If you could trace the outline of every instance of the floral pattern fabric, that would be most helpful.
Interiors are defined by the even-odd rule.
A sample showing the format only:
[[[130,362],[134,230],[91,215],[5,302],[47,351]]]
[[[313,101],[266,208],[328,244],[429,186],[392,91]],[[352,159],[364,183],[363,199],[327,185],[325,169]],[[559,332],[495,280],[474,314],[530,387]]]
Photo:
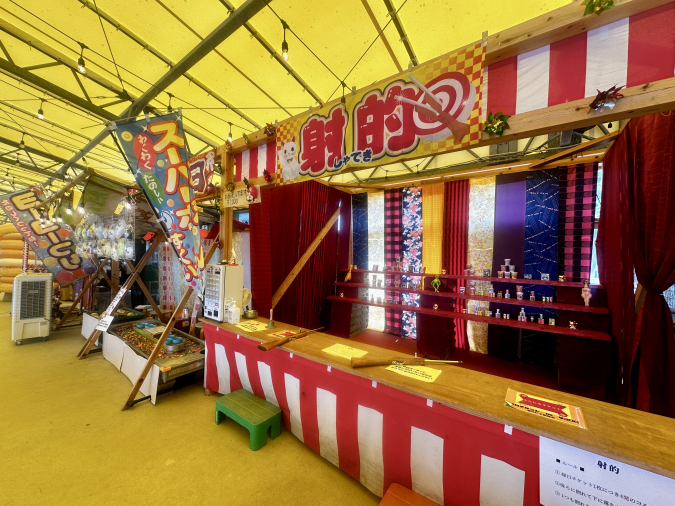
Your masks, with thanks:
[[[374,265],[378,265],[378,269],[382,271],[382,266],[385,265],[384,240],[384,192],[377,193],[368,193],[367,198],[368,240],[367,244],[368,254],[368,269],[372,270]],[[366,328],[379,331],[384,331],[385,325],[385,308],[371,306],[368,311],[368,324]],[[378,297],[384,297],[384,290],[378,290],[368,289],[368,296],[369,300],[372,294],[376,301]],[[377,275],[377,278],[384,280],[384,275]]]
[[[491,268],[493,259],[495,198],[496,182],[495,175],[490,177],[474,178],[470,180],[469,207],[468,253],[467,262],[473,267],[476,272]],[[467,334],[470,350],[487,354],[488,350],[487,342],[488,324],[474,321],[467,321]],[[490,282],[477,281],[476,286],[476,291],[487,291]],[[466,305],[470,313],[474,313],[480,302],[468,300]]]
[[[410,268],[417,273],[422,266],[423,221],[422,216],[422,187],[411,187],[403,189],[402,196],[402,254],[402,262],[404,271]],[[402,317],[401,337],[411,339],[416,339],[416,313],[404,311]],[[404,303],[415,306],[419,306],[419,295],[404,293],[402,296]],[[402,283],[410,283],[414,280],[419,281],[420,277],[402,276]]]

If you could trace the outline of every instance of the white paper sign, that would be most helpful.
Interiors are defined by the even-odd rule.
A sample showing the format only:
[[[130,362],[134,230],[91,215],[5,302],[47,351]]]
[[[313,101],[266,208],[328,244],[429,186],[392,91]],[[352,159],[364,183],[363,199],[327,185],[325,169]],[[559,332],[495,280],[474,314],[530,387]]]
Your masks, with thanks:
[[[582,506],[608,505],[613,506],[666,506],[675,504],[675,480],[671,479],[589,452],[545,438],[540,437],[540,501],[543,506],[568,506],[572,504]]]
[[[104,315],[100,320],[100,321],[96,327],[96,330],[107,331],[107,330],[111,324],[114,318],[114,316],[110,315]]]
[[[258,203],[261,202],[261,195],[260,186],[258,185],[250,187],[255,188],[254,193],[256,197],[253,201],[246,200],[249,193],[245,188],[233,191],[233,192],[226,191],[224,195],[225,197],[224,208],[235,207],[244,207],[254,203]]]

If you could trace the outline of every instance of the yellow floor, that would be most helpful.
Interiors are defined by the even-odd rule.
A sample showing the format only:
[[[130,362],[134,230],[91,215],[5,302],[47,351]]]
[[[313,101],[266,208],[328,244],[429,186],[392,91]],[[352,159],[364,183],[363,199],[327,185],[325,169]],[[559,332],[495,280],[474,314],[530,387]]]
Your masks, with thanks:
[[[159,397],[156,407],[145,401],[123,413],[120,409],[131,388],[129,380],[98,353],[80,362],[74,358],[84,341],[77,328],[52,333],[48,342],[36,342],[15,346],[11,340],[10,303],[0,303],[0,364],[0,505],[65,504],[99,505],[104,504],[141,505],[145,504],[298,505],[375,505],[380,500],[354,480],[306,447],[284,428],[280,437],[255,453],[248,449],[248,431],[228,421],[216,426],[214,422],[214,397],[206,397],[199,383]]]

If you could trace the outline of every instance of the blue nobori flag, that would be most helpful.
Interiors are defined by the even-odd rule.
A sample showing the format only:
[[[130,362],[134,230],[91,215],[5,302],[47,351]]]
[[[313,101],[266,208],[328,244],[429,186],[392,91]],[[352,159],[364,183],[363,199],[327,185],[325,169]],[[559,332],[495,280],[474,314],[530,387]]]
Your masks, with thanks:
[[[204,267],[203,256],[195,198],[187,165],[187,153],[185,147],[185,138],[180,111],[153,118],[148,117],[132,122],[117,125],[115,131],[121,148],[129,161],[136,180],[139,184],[181,261],[186,283],[201,293],[201,272]]]

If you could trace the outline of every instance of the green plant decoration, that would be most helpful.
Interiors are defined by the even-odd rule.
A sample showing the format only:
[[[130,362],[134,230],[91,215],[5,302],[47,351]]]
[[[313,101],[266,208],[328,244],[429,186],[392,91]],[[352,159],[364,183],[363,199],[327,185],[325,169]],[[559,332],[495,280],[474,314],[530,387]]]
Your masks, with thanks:
[[[584,16],[594,13],[599,16],[602,12],[611,8],[614,6],[613,0],[586,0],[582,3],[587,7],[585,7]]]
[[[484,124],[484,128],[483,132],[491,136],[496,135],[502,136],[504,131],[510,128],[507,121],[511,116],[504,115],[501,111],[496,114],[490,113],[487,119]]]

